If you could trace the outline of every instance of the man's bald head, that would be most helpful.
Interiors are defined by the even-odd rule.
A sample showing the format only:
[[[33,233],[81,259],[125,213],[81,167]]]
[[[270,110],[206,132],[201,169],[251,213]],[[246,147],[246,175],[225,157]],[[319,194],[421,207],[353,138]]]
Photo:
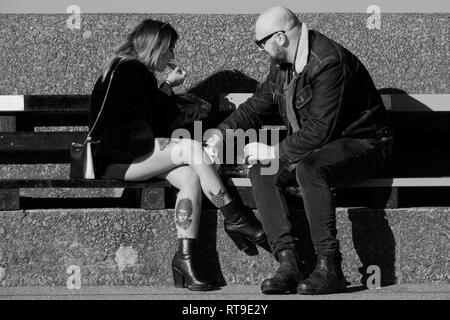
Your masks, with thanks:
[[[284,7],[277,6],[269,9],[262,13],[258,18],[255,25],[255,33],[256,39],[260,39],[266,36],[271,33],[278,31],[288,31],[296,27],[300,27],[300,22],[294,13],[290,10]]]

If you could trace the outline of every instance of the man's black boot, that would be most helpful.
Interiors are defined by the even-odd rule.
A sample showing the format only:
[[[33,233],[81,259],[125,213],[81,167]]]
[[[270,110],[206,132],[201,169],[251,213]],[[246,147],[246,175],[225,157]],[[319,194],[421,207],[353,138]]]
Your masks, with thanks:
[[[333,293],[344,292],[346,288],[346,281],[341,268],[341,263],[340,254],[333,256],[321,255],[319,254],[317,258],[317,264],[315,269],[309,278],[299,283],[297,287],[297,293],[308,295],[331,294]]]
[[[304,266],[300,261],[297,254],[292,250],[283,250],[278,253],[278,260],[280,265],[275,274],[272,278],[265,279],[261,284],[261,289],[262,293],[267,294],[278,294],[295,293],[297,285],[300,281],[304,280]]]

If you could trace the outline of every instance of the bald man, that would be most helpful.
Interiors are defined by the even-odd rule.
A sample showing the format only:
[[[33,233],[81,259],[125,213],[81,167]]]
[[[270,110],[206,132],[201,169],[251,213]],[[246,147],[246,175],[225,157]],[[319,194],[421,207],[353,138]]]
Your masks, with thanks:
[[[288,129],[287,137],[273,147],[256,141],[245,146],[245,155],[251,163],[257,161],[249,173],[258,211],[273,253],[280,265],[274,276],[263,281],[261,285],[262,292],[268,294],[292,293],[309,294],[326,294],[345,291],[346,283],[341,267],[341,256],[337,237],[335,210],[332,189],[337,183],[356,180],[376,175],[382,171],[389,156],[392,144],[392,134],[382,100],[367,70],[356,56],[340,45],[317,31],[309,30],[305,23],[301,23],[293,12],[283,7],[274,7],[261,14],[255,24],[256,45],[272,58],[271,68],[266,80],[259,86],[253,96],[222,122],[207,143],[220,152],[227,129],[240,129],[259,128],[263,123],[263,116],[278,114]],[[312,258],[296,240],[308,241],[295,232],[292,222],[293,212],[289,212],[283,192],[284,187],[295,182],[300,187],[315,254]],[[262,170],[269,160],[278,162],[278,173],[267,175]]]

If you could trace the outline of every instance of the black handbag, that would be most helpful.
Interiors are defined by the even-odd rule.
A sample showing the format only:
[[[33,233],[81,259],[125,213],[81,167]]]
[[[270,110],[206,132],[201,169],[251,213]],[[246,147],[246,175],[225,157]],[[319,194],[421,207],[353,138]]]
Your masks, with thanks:
[[[70,173],[69,175],[71,179],[95,179],[95,175],[92,156],[91,137],[88,137],[83,144],[73,142],[71,146],[71,152]]]
[[[115,70],[122,60],[124,58],[121,58],[112,72],[107,89],[101,108],[93,125],[87,136],[85,142],[81,144],[79,143],[73,142],[71,146],[71,151],[70,172],[69,177],[72,179],[95,179],[95,175],[92,154],[92,145],[97,143],[100,141],[92,141],[91,135],[96,125],[103,110],[109,91],[114,74]]]

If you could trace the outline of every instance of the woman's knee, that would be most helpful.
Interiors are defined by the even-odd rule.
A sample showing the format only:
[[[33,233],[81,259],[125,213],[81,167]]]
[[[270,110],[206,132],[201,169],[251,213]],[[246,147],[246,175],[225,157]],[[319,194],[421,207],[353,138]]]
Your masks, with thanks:
[[[202,143],[195,140],[187,139],[183,139],[180,143],[181,149],[177,150],[178,154],[178,156],[182,159],[183,163],[190,164],[198,164],[203,163],[203,150]]]
[[[179,182],[179,186],[180,190],[187,191],[191,190],[194,191],[200,190],[200,179],[198,175],[193,169],[188,166],[187,166],[180,170],[177,174],[177,179]]]

